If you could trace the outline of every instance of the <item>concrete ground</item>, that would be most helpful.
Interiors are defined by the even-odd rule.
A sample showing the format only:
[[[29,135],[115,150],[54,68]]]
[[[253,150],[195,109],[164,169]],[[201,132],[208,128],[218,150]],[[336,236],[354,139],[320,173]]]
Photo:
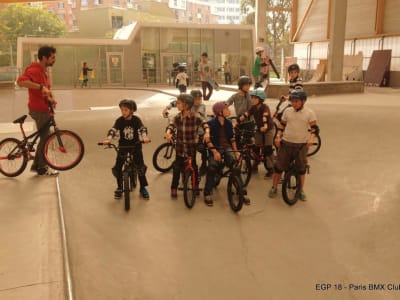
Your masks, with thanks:
[[[192,210],[185,209],[182,194],[174,201],[169,196],[171,174],[160,174],[154,170],[151,161],[153,151],[163,140],[164,121],[161,117],[161,109],[170,101],[169,96],[152,92],[114,89],[56,90],[59,101],[57,119],[60,127],[78,132],[85,142],[85,158],[75,169],[61,173],[59,179],[65,214],[75,298],[80,299],[280,299],[399,299],[400,295],[400,233],[399,208],[400,181],[397,131],[400,115],[400,90],[367,88],[365,94],[311,96],[307,104],[316,111],[321,130],[322,149],[315,157],[310,158],[311,172],[306,181],[307,202],[288,207],[279,195],[276,199],[268,199],[267,194],[272,181],[263,179],[263,169],[254,174],[247,191],[253,203],[237,214],[230,212],[223,181],[214,194],[215,204],[212,208],[205,206],[200,197]],[[63,270],[55,182],[55,178],[38,178],[27,169],[21,176],[11,179],[0,176],[0,299],[64,299]],[[149,129],[152,143],[144,146],[151,200],[141,200],[137,190],[132,193],[132,210],[128,213],[124,212],[122,203],[113,199],[114,182],[110,170],[114,162],[115,154],[96,145],[104,136],[119,114],[116,104],[123,97],[132,97],[138,102],[139,112]],[[0,121],[7,132],[14,131],[8,123],[26,112],[26,90],[0,90]],[[225,100],[231,92],[218,91],[207,105],[208,112],[214,100]],[[1,132],[0,137],[19,134]],[[277,100],[267,99],[272,108]]]

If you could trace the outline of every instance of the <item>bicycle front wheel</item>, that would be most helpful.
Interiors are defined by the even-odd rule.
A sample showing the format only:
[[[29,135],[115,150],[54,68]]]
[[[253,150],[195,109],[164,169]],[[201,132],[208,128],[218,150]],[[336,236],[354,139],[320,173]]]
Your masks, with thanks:
[[[193,171],[189,170],[185,172],[183,186],[184,201],[187,208],[191,209],[194,206],[196,198],[197,187],[196,183],[196,179]]]
[[[175,148],[173,144],[169,143],[164,143],[157,147],[153,155],[153,160],[152,158],[154,168],[160,172],[164,173],[167,172],[172,169],[174,160],[175,160],[174,151],[175,153]]]
[[[317,134],[314,138],[314,142],[313,143],[308,149],[307,156],[311,156],[315,154],[320,150],[321,146],[321,137],[318,135]]]
[[[241,179],[237,176],[232,174],[229,177],[227,187],[227,192],[229,204],[232,211],[236,212],[240,211],[243,205],[244,200],[244,196]]]
[[[75,133],[71,131],[65,130],[57,130],[49,136],[46,140],[44,148],[44,157],[48,165],[52,168],[56,170],[68,170],[74,167],[82,160],[84,153],[84,146],[83,142],[79,136]]]
[[[0,142],[0,172],[4,175],[8,177],[15,177],[21,174],[25,170],[28,161],[28,157],[24,150],[18,146],[20,142],[18,139],[12,138],[6,138]]]
[[[293,205],[297,202],[300,195],[301,187],[301,182],[300,175],[296,172],[294,170],[290,170],[286,172],[285,172],[283,181],[282,186],[282,195],[285,202],[289,205]]]
[[[131,173],[130,176],[130,191],[131,191],[136,188],[137,184],[137,172],[135,168],[134,168]]]
[[[126,172],[124,172],[123,175],[123,185],[124,199],[125,209],[127,212],[130,208],[130,175]]]

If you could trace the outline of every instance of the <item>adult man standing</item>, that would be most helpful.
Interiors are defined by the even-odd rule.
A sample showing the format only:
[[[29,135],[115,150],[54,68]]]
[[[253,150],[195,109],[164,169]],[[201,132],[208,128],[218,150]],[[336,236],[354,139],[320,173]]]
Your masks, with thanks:
[[[22,87],[28,88],[29,98],[28,104],[29,114],[35,122],[38,129],[41,129],[40,135],[40,139],[33,164],[30,170],[36,172],[40,175],[55,175],[59,173],[49,169],[43,157],[44,142],[49,133],[49,126],[45,126],[50,118],[50,113],[49,104],[54,106],[58,103],[54,98],[51,89],[51,83],[47,72],[47,68],[53,66],[56,60],[56,48],[49,46],[42,46],[38,51],[38,56],[39,62],[35,62],[28,66],[25,71],[17,80],[17,84]]]
[[[210,82],[213,78],[213,71],[211,67],[210,63],[208,59],[208,54],[204,51],[201,55],[201,61],[199,65],[199,73],[202,86],[203,95],[203,99],[207,101],[209,100],[213,92],[213,88]],[[207,92],[208,89],[208,94]]]

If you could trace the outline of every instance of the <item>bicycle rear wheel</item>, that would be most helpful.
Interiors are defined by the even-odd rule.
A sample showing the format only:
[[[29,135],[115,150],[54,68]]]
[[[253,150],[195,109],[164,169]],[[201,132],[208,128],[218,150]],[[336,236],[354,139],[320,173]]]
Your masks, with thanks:
[[[236,212],[240,211],[243,205],[244,199],[244,195],[241,180],[239,176],[232,174],[229,177],[227,187],[227,192],[229,204],[232,211]]]
[[[123,183],[124,201],[125,209],[127,212],[130,208],[130,177],[128,173],[126,172],[124,172],[123,175]]]
[[[131,191],[136,188],[137,184],[137,172],[135,168],[134,167],[130,175],[130,191]]]
[[[20,142],[18,139],[12,138],[6,138],[0,142],[0,172],[4,175],[8,177],[15,177],[21,174],[25,170],[28,161],[28,157],[26,153],[18,146]]]
[[[173,163],[175,159],[174,152],[175,152],[175,148],[173,144],[171,143],[164,143],[157,147],[153,155],[152,159],[154,168],[160,172],[164,173],[167,172],[172,169]]]
[[[285,172],[283,181],[282,186],[282,195],[285,202],[289,205],[293,205],[298,201],[300,194],[301,188],[301,184],[300,175],[296,172],[294,170],[290,170],[286,172]]]
[[[194,205],[195,204],[197,188],[196,179],[193,171],[191,170],[187,170],[184,175],[183,189],[184,199],[185,204],[187,208],[191,209]]]
[[[315,154],[320,150],[321,146],[321,137],[318,135],[316,135],[314,139],[314,141],[312,145],[308,148],[307,156],[311,156]]]
[[[246,187],[248,184],[251,178],[252,173],[251,160],[247,155],[244,155],[242,161],[241,159],[240,164],[239,166],[241,179],[243,183],[243,187]]]
[[[44,148],[44,157],[48,165],[54,169],[59,170],[68,170],[74,167],[82,160],[84,153],[84,146],[83,142],[79,136],[75,133],[71,131],[65,130],[57,130],[49,136],[46,140]]]

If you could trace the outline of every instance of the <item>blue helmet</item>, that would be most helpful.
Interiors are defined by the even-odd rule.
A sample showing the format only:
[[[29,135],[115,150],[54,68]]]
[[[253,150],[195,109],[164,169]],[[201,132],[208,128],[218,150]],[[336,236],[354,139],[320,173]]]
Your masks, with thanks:
[[[249,94],[252,96],[258,97],[261,101],[262,103],[266,98],[267,96],[266,95],[263,88],[258,88],[254,90]]]

